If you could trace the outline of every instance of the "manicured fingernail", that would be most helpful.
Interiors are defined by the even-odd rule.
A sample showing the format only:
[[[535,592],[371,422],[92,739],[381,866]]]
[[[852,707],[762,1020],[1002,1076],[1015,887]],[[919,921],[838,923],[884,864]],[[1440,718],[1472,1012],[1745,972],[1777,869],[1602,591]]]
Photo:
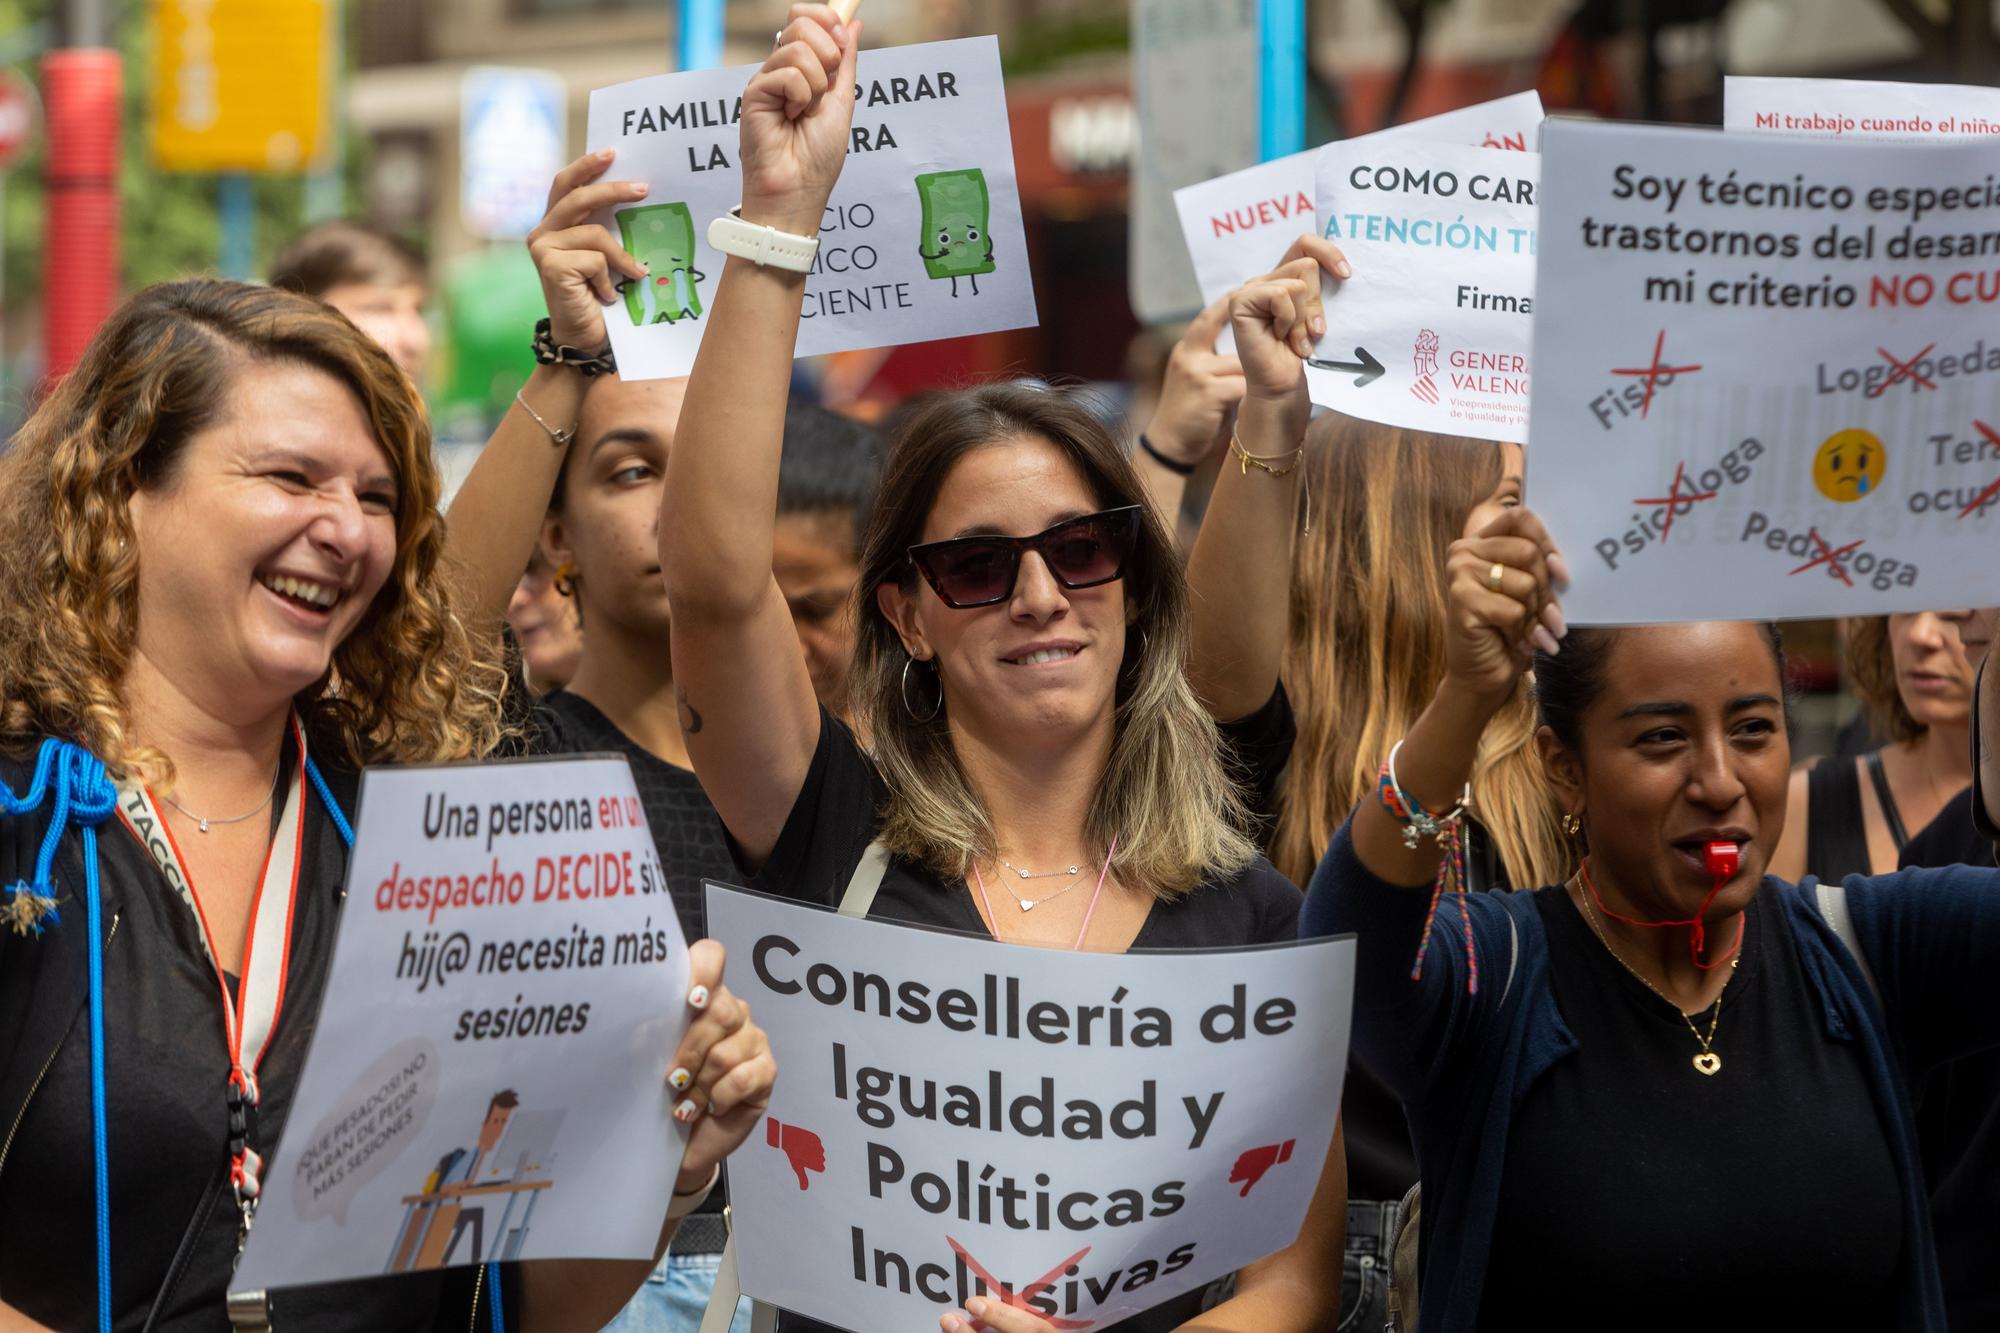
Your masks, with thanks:
[[[1551,574],[1559,587],[1567,587],[1570,582],[1570,576],[1565,560],[1560,554],[1552,553],[1548,558],[1548,566]]]
[[[844,42],[846,38],[846,25],[841,22],[837,22],[831,30],[832,34],[837,41]]]
[[[688,1002],[691,1007],[697,1010],[705,1010],[710,1002],[711,996],[709,989],[704,985],[697,985],[689,992]]]
[[[689,1070],[683,1067],[675,1067],[668,1076],[668,1085],[676,1091],[682,1091],[689,1087],[692,1081],[692,1076]]]
[[[595,151],[592,155],[596,159],[609,160],[614,156],[615,150],[611,148],[606,148]]]
[[[691,1122],[699,1112],[699,1108],[696,1102],[691,1098],[684,1098],[676,1105],[673,1114],[676,1121],[683,1124]]]
[[[1559,655],[1560,646],[1557,640],[1550,632],[1547,627],[1538,623],[1535,627],[1530,637],[1535,646],[1543,652],[1551,656]]]
[[[642,182],[634,182],[630,188],[630,193],[635,197],[639,197],[643,196],[649,192],[649,185]]]
[[[1567,625],[1559,606],[1552,602],[1544,607],[1541,618],[1543,623],[1558,640],[1565,638],[1567,634]]]
[[[1343,259],[1336,262],[1334,266],[1334,271],[1337,276],[1343,279],[1351,277],[1351,265]]]
[[[1323,336],[1326,330],[1326,321],[1322,315],[1314,315],[1310,321],[1311,331],[1314,337]]]
[[[650,264],[643,261],[638,264],[642,274],[650,276]]]
[[[966,1302],[966,1310],[974,1319],[983,1317],[987,1309],[987,1303],[983,1297],[973,1297]]]

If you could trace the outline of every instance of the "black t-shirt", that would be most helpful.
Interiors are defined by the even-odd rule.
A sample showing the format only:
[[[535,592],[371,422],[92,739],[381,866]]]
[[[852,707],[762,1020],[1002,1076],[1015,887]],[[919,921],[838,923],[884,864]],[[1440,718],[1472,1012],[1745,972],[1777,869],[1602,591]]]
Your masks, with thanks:
[[[736,873],[721,822],[693,771],[666,762],[632,741],[590,702],[569,692],[558,692],[537,701],[528,733],[530,750],[539,754],[619,753],[627,758],[673,897],[682,928],[690,942],[706,934],[702,884],[704,879],[734,880]]]
[[[1679,1013],[1630,974],[1600,943],[1564,889],[1539,890],[1537,905],[1549,935],[1551,977],[1560,1014],[1581,1046],[1530,1086],[1513,1113],[1480,1324],[1488,1328],[1661,1330],[1888,1329],[1896,1325],[1898,1263],[1904,1240],[1898,1177],[1857,1050],[1826,1036],[1825,1019],[1804,976],[1784,912],[1768,893],[1757,896],[1750,911],[1741,962],[1725,992],[1713,1048],[1723,1067],[1707,1077],[1690,1063],[1702,1048]],[[1694,1020],[1708,1033],[1707,1011]]]
[[[225,1294],[235,1255],[238,1219],[227,1180],[227,1056],[217,983],[190,912],[133,833],[115,818],[97,830],[102,916],[109,939],[103,950],[113,1328],[140,1329],[201,1203],[209,1200],[184,1273],[154,1327],[169,1333],[225,1333]],[[87,997],[79,986],[60,1042],[20,1113],[0,1166],[0,1301],[55,1329],[96,1327],[94,1184]],[[273,1160],[324,996],[347,862],[345,845],[309,782],[283,1010],[258,1072],[261,1097],[251,1139],[273,1172],[286,1166]],[[281,1329],[463,1330],[472,1319],[476,1268],[457,1269],[279,1292],[271,1298],[275,1325]],[[0,981],[31,985],[51,969],[38,950],[81,946],[86,924],[79,834],[67,833],[54,873],[62,922],[39,937],[8,936],[0,946]],[[0,883],[30,877],[47,811],[0,820]],[[351,815],[355,779],[331,770],[321,749],[321,768]],[[0,780],[23,793],[29,768],[0,759]],[[15,1042],[13,1059],[35,1060],[48,1041]],[[287,771],[297,751],[287,743]]]
[[[616,753],[626,757],[686,937],[690,943],[707,935],[702,881],[712,879],[730,882],[738,877],[720,819],[693,771],[665,762],[633,741],[590,702],[572,693],[559,691],[536,701],[526,728],[530,749],[539,754]],[[725,1209],[727,1198],[726,1178],[714,1188],[696,1211],[715,1215]]]
[[[887,792],[879,773],[847,728],[822,709],[819,740],[806,779],[769,858],[749,880],[750,887],[799,900],[836,906],[874,836]],[[1207,879],[1175,903],[1156,902],[1133,942],[1132,951],[1216,948],[1295,940],[1301,899],[1298,889],[1260,857],[1232,877]],[[892,856],[868,917],[987,936],[971,890],[960,880],[946,880],[923,865]],[[1163,1333],[1198,1315],[1208,1302],[1208,1292],[1196,1291],[1104,1329],[1101,1333]],[[782,1333],[831,1333],[830,1325],[788,1313],[781,1320]]]
[[[1949,1319],[1953,1329],[2000,1329],[2000,1052],[1988,1052],[1949,1063],[1925,1076],[1916,1095],[1916,1127],[1926,1178]],[[1905,846],[1898,868],[1996,864],[1994,844],[1977,829],[1971,793],[1955,798]]]

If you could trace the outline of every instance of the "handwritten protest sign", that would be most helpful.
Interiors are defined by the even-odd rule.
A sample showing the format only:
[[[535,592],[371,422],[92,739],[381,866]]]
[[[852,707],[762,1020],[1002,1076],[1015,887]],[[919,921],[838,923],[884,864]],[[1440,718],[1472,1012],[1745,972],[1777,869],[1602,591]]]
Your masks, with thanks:
[[[991,36],[862,52],[848,159],[822,220],[819,253],[806,285],[798,356],[892,345],[1034,325],[1036,316],[996,40]],[[653,76],[596,90],[589,100],[588,145],[617,150],[614,174],[651,185],[644,201],[615,211],[606,224],[651,271],[650,282],[625,282],[606,319],[622,379],[685,375],[691,368],[725,258],[706,243],[709,222],[741,203],[738,123],[741,97],[755,66]]]
[[[1316,210],[1321,233],[1341,246],[1354,270],[1345,282],[1323,275],[1328,330],[1308,365],[1312,401],[1364,419],[1431,432],[1519,442],[1526,438],[1530,332],[1535,298],[1538,156],[1405,138],[1370,137],[1326,146],[1316,157]]]
[[[1245,951],[1113,955],[1040,950],[854,918],[710,885],[710,929],[730,949],[732,986],[759,1016],[783,1071],[763,1134],[730,1160],[738,1269],[748,1295],[852,1329],[925,1328],[972,1295],[1004,1287],[1062,1330],[1102,1325],[1187,1292],[1295,1240],[1330,1145],[1346,1057],[1355,950],[1351,938]]]
[[[1726,130],[1775,133],[1828,139],[1910,141],[1969,139],[1990,141],[2000,136],[2000,89],[1957,85],[1923,85],[1897,82],[1769,77],[1727,76],[1724,81],[1724,126]]]
[[[1319,148],[1273,160],[1175,191],[1173,196],[1204,303],[1212,303],[1247,280],[1272,270],[1297,235],[1316,231],[1314,164]],[[1423,119],[1342,142],[1350,144],[1408,138],[1531,152],[1544,114],[1538,95],[1531,91]]]
[[[685,1142],[663,1077],[685,1026],[688,953],[627,764],[619,758],[372,770],[364,774],[340,932],[317,1026],[233,1290],[265,1289],[492,1260],[652,1257]]]
[[[1765,135],[1552,121],[1544,128],[1543,259],[1536,296],[1533,421],[1527,492],[1567,555],[1573,581],[1564,606],[1572,623],[1823,616],[1990,604],[2000,592],[1992,558],[2000,496],[2000,338],[1993,327],[2000,277],[1990,256],[2000,249],[2000,190],[1986,145],[1827,143]]]

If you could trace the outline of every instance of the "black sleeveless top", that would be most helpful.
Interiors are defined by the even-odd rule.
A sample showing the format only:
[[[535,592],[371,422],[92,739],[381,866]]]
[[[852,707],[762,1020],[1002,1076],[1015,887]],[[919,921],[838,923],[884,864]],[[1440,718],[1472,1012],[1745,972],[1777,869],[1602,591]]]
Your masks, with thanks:
[[[1807,819],[1806,872],[1823,880],[1837,882],[1850,874],[1872,875],[1859,775],[1851,758],[1821,759],[1807,774]],[[1877,750],[1862,758],[1896,849],[1900,853],[1909,840]]]

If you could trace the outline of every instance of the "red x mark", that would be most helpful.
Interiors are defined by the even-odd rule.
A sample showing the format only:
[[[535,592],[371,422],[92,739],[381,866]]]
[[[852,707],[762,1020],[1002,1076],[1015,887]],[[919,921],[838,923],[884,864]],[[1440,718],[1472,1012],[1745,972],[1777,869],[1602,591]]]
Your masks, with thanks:
[[[1962,519],[1984,506],[1996,493],[2000,493],[2000,479],[1996,479],[1979,493],[1957,516]],[[1975,420],[1974,424],[1977,430],[1988,440],[1996,445],[2000,445],[2000,434],[1984,422]]]
[[[1878,354],[1896,368],[1891,374],[1867,393],[1868,397],[1875,398],[1901,380],[1908,378],[1928,389],[1937,389],[1932,380],[1915,369],[1916,365],[1937,345],[1933,342],[1922,349],[1906,362],[1900,360],[1878,345]]]
[[[1634,505],[1667,505],[1667,518],[1662,530],[1660,540],[1665,541],[1670,535],[1675,515],[1681,505],[1713,498],[1719,493],[1714,491],[1706,492],[1682,491],[1681,487],[1685,477],[1685,463],[1680,461],[1677,466],[1668,497],[1634,499]]]
[[[1822,564],[1828,565],[1834,574],[1850,588],[1854,586],[1852,579],[1844,567],[1839,563],[1839,559],[1864,544],[1865,539],[1860,539],[1836,549],[1829,549],[1827,543],[1817,532],[1816,528],[1810,528],[1809,535],[1822,553],[1790,572],[1793,576]]]
[[[1646,382],[1641,414],[1643,420],[1647,416],[1651,399],[1660,376],[1673,376],[1698,371],[1704,368],[1699,364],[1680,366],[1665,366],[1661,364],[1664,344],[1664,328],[1657,336],[1650,366],[1643,368],[1614,368],[1610,373],[1614,375],[1643,376]]]
[[[984,1283],[992,1295],[1008,1306],[1024,1310],[1030,1310],[1029,1299],[1053,1287],[1068,1268],[1082,1260],[1091,1250],[1088,1246],[1063,1260],[1041,1277],[1016,1292],[989,1272],[955,1239],[947,1235],[946,1240],[951,1249]],[[1037,1315],[1059,1330],[1079,1330],[1091,1327],[1095,1321],[1057,1318],[1034,1311]]]

